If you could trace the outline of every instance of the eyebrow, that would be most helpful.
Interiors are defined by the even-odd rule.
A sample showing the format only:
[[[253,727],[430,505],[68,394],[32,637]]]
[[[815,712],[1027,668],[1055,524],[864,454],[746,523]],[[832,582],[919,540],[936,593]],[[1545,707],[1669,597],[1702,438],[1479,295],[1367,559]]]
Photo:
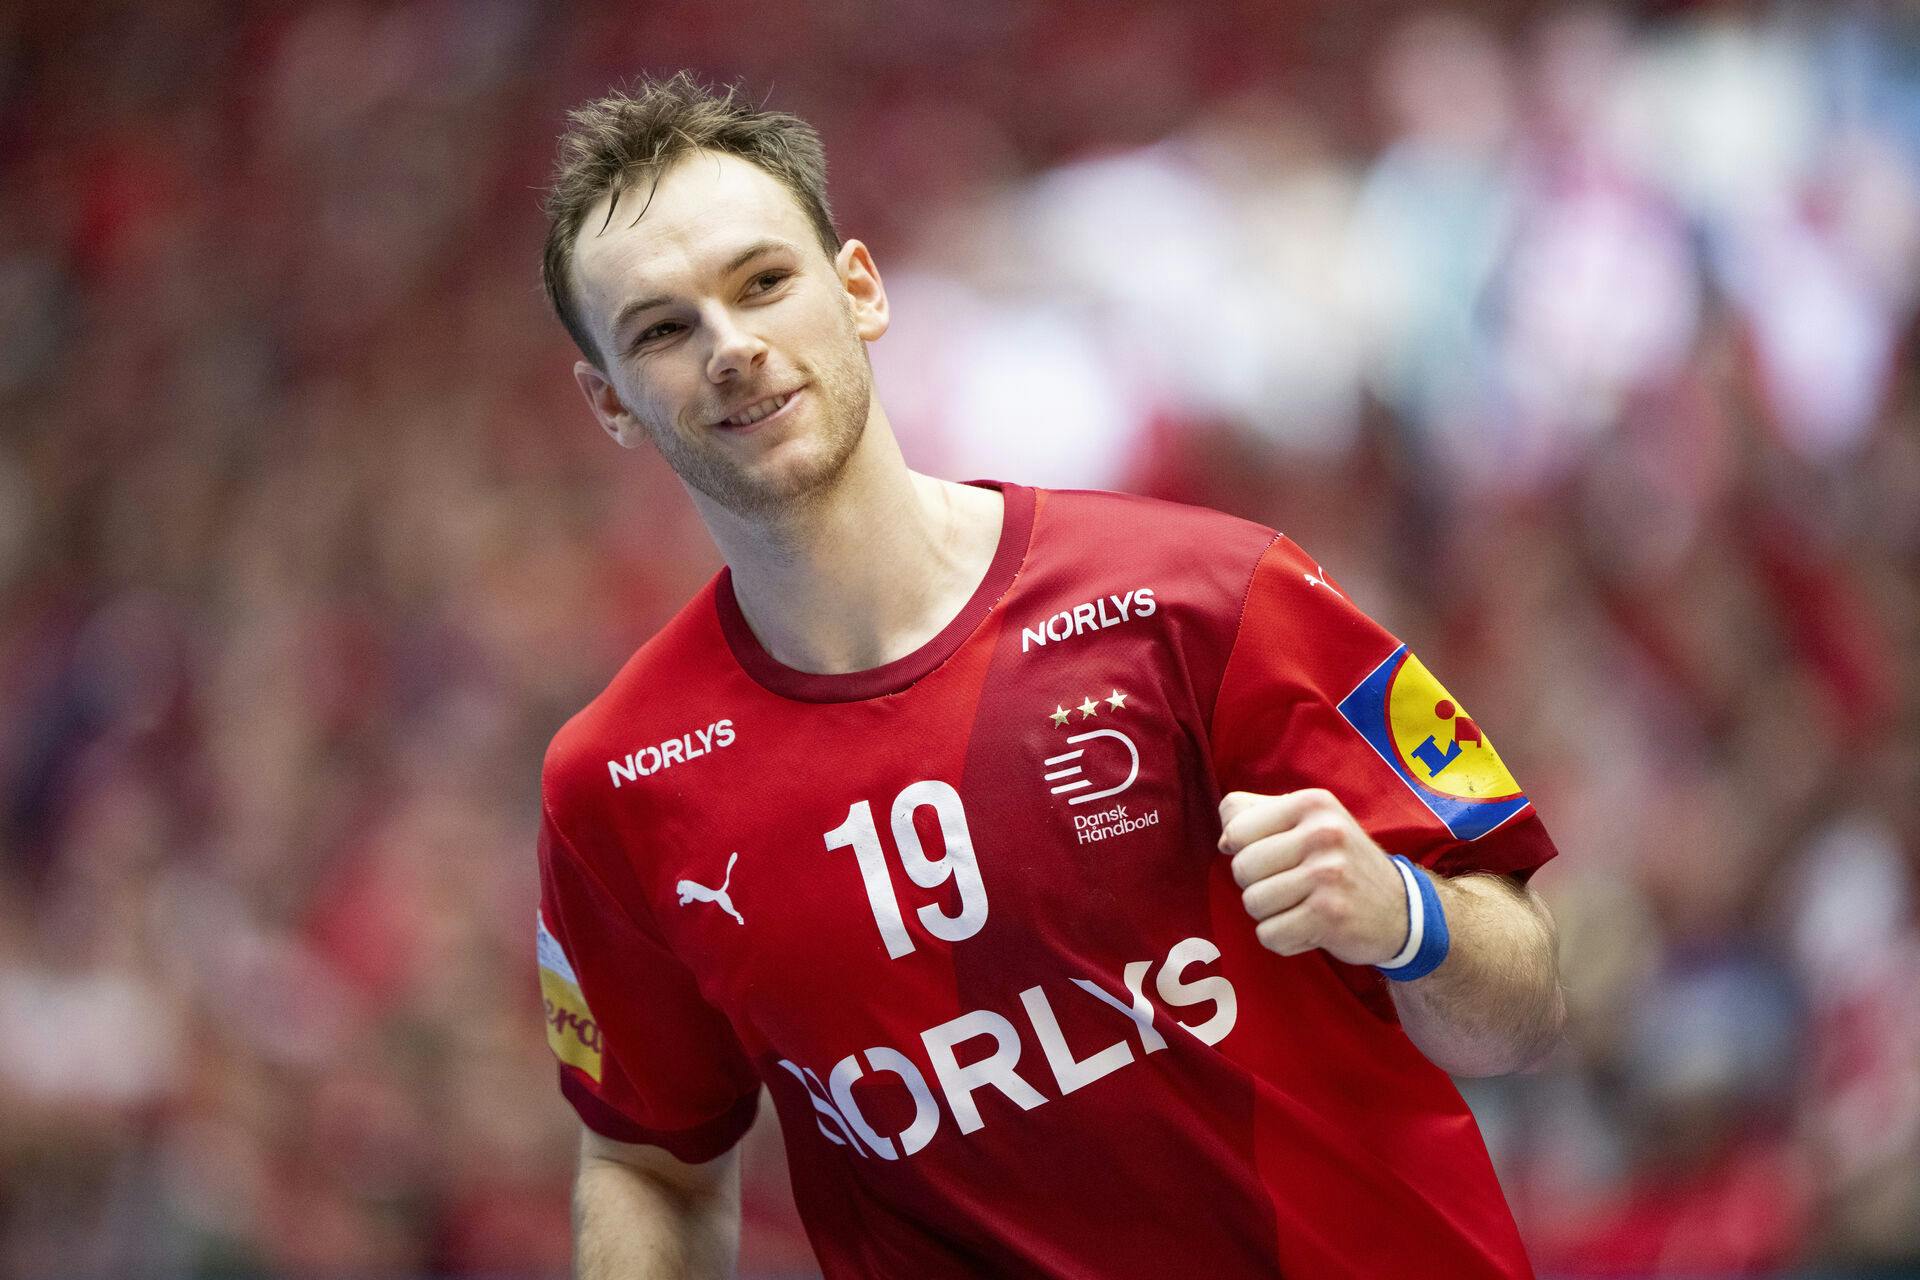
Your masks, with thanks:
[[[783,239],[769,237],[756,241],[733,256],[721,269],[720,275],[729,275],[759,256],[776,251],[800,252],[791,243]],[[612,332],[617,338],[629,322],[642,313],[672,301],[672,295],[661,294],[629,302],[621,308],[614,321]]]

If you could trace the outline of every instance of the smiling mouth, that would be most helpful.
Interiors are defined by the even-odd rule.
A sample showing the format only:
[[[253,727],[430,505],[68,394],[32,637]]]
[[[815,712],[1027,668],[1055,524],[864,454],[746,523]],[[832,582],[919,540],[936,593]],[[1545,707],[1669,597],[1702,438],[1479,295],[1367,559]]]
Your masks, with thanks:
[[[742,428],[755,425],[780,412],[797,397],[801,389],[797,388],[792,391],[764,399],[749,406],[732,416],[722,420],[717,425],[730,428]]]

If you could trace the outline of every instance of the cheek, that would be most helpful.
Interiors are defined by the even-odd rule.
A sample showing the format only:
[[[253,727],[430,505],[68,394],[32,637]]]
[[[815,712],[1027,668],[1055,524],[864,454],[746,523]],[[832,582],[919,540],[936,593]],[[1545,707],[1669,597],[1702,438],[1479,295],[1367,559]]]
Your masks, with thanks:
[[[853,332],[852,315],[841,293],[822,288],[808,291],[804,296],[794,298],[785,306],[776,308],[765,331],[766,335],[782,343],[796,343],[803,347],[818,347],[827,335],[843,336]]]
[[[697,398],[690,393],[691,382],[682,372],[671,367],[668,362],[661,361],[648,368],[643,379],[628,378],[623,397],[631,413],[651,430],[681,426],[693,409]]]
[[[795,354],[816,373],[832,370],[843,375],[852,364],[859,361],[862,344],[851,312],[837,294],[796,311],[790,322],[783,322],[777,342]]]

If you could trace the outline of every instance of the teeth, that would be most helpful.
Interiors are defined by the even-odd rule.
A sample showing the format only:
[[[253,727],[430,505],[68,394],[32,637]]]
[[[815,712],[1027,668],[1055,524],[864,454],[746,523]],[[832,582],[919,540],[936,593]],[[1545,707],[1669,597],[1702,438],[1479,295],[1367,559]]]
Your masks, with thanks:
[[[783,407],[790,397],[790,393],[760,402],[725,420],[727,425],[738,426],[750,425]]]

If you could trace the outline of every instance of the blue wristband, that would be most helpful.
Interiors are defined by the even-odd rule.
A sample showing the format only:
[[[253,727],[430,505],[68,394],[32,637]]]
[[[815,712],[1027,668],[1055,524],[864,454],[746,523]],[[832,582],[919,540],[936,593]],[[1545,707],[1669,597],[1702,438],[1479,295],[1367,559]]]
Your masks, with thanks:
[[[1427,873],[1403,856],[1390,855],[1407,891],[1409,922],[1408,938],[1400,953],[1387,962],[1376,967],[1391,981],[1411,981],[1428,975],[1444,961],[1450,948],[1450,937],[1444,912],[1434,883]]]

